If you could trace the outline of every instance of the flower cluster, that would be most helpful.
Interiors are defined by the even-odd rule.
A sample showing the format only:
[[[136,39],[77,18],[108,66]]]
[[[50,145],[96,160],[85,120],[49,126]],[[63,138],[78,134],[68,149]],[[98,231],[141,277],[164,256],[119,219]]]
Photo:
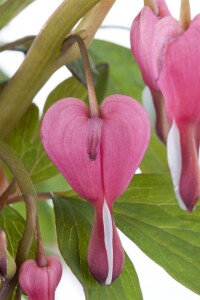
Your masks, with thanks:
[[[133,54],[139,64],[145,82],[151,89],[155,105],[163,106],[164,103],[168,122],[167,143],[168,162],[174,186],[175,193],[181,207],[190,211],[192,211],[200,195],[199,145],[199,135],[200,113],[199,100],[200,92],[199,88],[200,72],[199,62],[200,56],[200,15],[197,15],[191,22],[189,18],[188,3],[183,2],[181,14],[182,18],[179,22],[171,16],[164,0],[158,0],[154,2],[153,11],[150,7],[145,6],[133,22],[131,30],[131,47]],[[162,122],[158,122],[158,127],[161,138],[164,136]]]

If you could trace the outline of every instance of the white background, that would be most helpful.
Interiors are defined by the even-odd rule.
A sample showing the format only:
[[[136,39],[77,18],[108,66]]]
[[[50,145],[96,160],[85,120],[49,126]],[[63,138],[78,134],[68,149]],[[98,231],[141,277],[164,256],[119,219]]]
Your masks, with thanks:
[[[126,250],[133,262],[138,274],[144,298],[144,300],[199,300],[200,296],[193,293],[175,281],[162,269],[147,257],[129,240],[123,236],[122,239]],[[28,35],[37,34],[50,15],[58,6],[63,1],[59,0],[46,1],[48,0],[37,0],[26,9],[9,24],[5,29],[0,32],[0,41],[11,41]],[[130,27],[134,17],[138,14],[143,5],[143,0],[117,0],[104,22],[104,25],[114,25]],[[82,288],[67,267],[56,293],[56,300],[83,300],[84,296]],[[99,29],[96,38],[105,39],[129,47],[129,32],[125,30],[107,29]],[[13,74],[21,63],[24,56],[20,53],[12,53],[7,51],[0,54],[0,68],[4,69],[9,75]],[[48,82],[35,98],[35,100],[40,106],[45,101],[46,97],[51,90],[69,74],[65,68],[61,68]],[[180,1],[168,0],[167,3],[173,15],[178,19],[179,13]],[[193,16],[200,12],[200,3],[196,0],[191,1],[192,15]]]

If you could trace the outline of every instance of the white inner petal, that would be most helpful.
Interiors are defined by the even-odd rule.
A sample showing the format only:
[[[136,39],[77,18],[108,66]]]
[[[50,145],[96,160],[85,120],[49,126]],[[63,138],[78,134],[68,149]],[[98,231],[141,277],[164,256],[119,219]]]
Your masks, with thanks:
[[[112,280],[113,272],[113,229],[112,218],[110,212],[110,211],[106,202],[106,200],[104,200],[103,209],[103,217],[104,235],[104,239],[107,256],[108,262],[108,275],[106,279],[105,284],[107,285],[111,284]]]
[[[168,162],[171,174],[174,187],[174,190],[178,201],[181,208],[185,210],[187,209],[181,197],[179,187],[181,174],[182,168],[182,159],[181,150],[180,137],[179,130],[177,126],[175,121],[173,121],[173,123],[170,129],[167,140],[167,150]]]

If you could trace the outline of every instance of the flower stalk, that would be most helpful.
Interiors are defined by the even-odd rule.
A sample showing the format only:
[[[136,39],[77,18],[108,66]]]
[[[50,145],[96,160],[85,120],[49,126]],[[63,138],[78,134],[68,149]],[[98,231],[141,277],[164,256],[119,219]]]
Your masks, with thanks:
[[[189,27],[191,20],[190,2],[189,0],[188,0],[181,0],[180,17],[180,21],[182,25],[185,30]]]

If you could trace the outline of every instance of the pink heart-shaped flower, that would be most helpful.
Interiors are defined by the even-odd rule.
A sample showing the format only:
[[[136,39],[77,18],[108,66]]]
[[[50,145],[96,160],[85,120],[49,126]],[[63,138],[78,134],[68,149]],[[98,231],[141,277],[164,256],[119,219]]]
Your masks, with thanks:
[[[143,108],[138,102],[127,96],[121,95],[113,95],[104,100],[100,108],[100,117],[90,117],[87,105],[81,100],[74,98],[67,98],[59,101],[49,108],[43,119],[41,130],[41,139],[46,152],[52,161],[57,167],[75,191],[85,199],[93,203],[95,212],[95,219],[88,252],[88,261],[90,269],[94,276],[102,283],[110,284],[121,272],[124,260],[123,250],[112,216],[112,206],[114,201],[124,192],[140,163],[147,147],[149,141],[150,131],[149,123],[147,115]]]

